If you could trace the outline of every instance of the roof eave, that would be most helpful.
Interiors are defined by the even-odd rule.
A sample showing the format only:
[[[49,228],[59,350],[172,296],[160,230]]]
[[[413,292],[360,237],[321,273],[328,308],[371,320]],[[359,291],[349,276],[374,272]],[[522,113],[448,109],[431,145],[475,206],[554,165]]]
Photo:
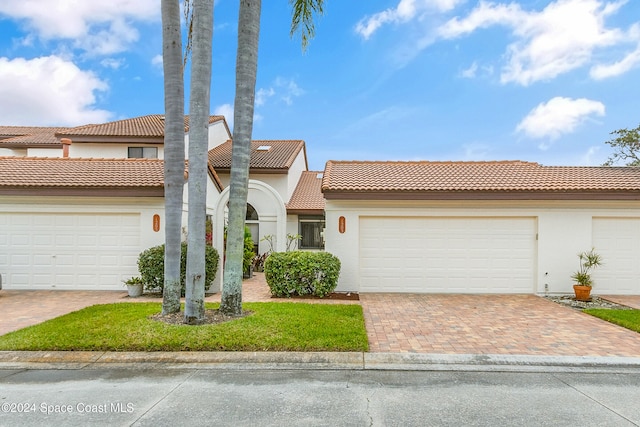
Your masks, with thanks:
[[[44,186],[4,186],[0,188],[0,195],[9,196],[81,196],[104,197],[164,197],[164,186],[134,187],[66,187]]]
[[[292,215],[323,215],[325,211],[323,210],[325,209],[309,209],[295,208],[291,209],[287,208],[287,214]]]
[[[405,191],[391,190],[369,191],[343,190],[330,190],[323,187],[322,191],[326,200],[633,200],[640,200],[640,189],[634,190],[594,190],[590,191],[584,190],[524,191],[488,191],[484,190],[448,191]]]
[[[249,172],[252,174],[287,174],[289,170],[288,168],[250,168]],[[227,167],[219,167],[213,166],[215,170],[218,174],[228,174],[231,172],[231,168]]]

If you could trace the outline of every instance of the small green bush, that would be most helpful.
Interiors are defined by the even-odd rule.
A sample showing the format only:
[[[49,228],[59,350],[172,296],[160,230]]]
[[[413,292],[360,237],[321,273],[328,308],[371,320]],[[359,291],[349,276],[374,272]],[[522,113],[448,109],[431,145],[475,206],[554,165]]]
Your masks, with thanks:
[[[254,248],[254,244],[251,233],[249,227],[245,226],[244,233],[244,238],[243,261],[243,271],[246,277],[249,275],[250,268],[253,262],[255,255]]]
[[[338,258],[328,252],[317,252],[296,251],[292,252],[274,252],[265,260],[265,278],[273,296],[282,297],[290,297],[296,295],[312,295],[320,297],[326,296],[336,288],[340,270],[340,262]]]
[[[152,291],[158,290],[162,291],[164,287],[164,253],[165,249],[164,244],[147,249],[140,254],[138,260],[138,267],[141,277],[145,284],[145,289]],[[215,277],[217,270],[219,258],[218,252],[211,246],[205,245],[205,289],[209,289]],[[182,296],[185,291],[186,271],[187,245],[184,241],[181,246],[181,270]]]

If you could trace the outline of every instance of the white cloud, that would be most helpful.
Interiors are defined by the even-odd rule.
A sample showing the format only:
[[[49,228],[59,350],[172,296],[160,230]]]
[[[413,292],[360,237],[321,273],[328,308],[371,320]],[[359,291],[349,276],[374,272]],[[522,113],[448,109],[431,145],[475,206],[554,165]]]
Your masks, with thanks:
[[[100,63],[103,67],[110,68],[115,70],[119,69],[125,64],[125,60],[122,58],[117,59],[115,58],[104,58]]]
[[[123,51],[129,45],[139,39],[138,32],[131,23],[135,21],[151,21],[158,20],[160,16],[160,8],[158,0],[119,0],[97,1],[55,0],[0,1],[0,14],[24,22],[25,27],[43,40],[71,40],[74,47],[82,49],[92,54],[106,55]]]
[[[280,95],[280,99],[285,102],[289,106],[293,104],[293,99],[300,96],[304,95],[305,91],[296,84],[295,80],[278,77],[274,83]]]
[[[548,138],[553,141],[562,135],[572,133],[582,123],[593,115],[600,116],[605,116],[605,106],[603,103],[583,98],[578,99],[574,99],[563,97],[554,97],[546,103],[541,103],[528,114],[517,126],[516,131],[524,133],[526,136],[537,139]],[[540,148],[546,148],[545,144]]]
[[[478,70],[478,67],[477,62],[473,62],[473,64],[468,68],[462,71],[460,75],[464,78],[475,78]]]
[[[283,102],[289,106],[293,104],[294,98],[299,97],[305,94],[305,91],[299,87],[295,80],[281,77],[277,77],[268,88],[261,88],[256,91],[256,97],[255,102],[256,106],[260,106],[265,105],[270,98],[274,98]]]
[[[91,72],[81,70],[73,63],[56,56],[49,56],[27,60],[20,58],[14,59],[0,58],[0,99],[11,101],[0,103],[0,115],[5,124],[18,125],[52,125],[75,126],[87,123],[100,123],[110,120],[111,112],[93,108],[96,102],[96,92],[108,91],[108,85],[99,79]]]
[[[160,54],[156,54],[151,60],[151,65],[162,70],[163,70],[163,56]]]
[[[613,77],[624,74],[625,73],[640,65],[640,24],[634,24],[628,33],[628,37],[629,39],[637,42],[636,48],[625,56],[624,58],[616,62],[608,64],[598,64],[591,68],[590,73],[591,77],[597,80]]]
[[[597,161],[598,157],[601,147],[597,146],[589,148],[585,154],[581,157],[580,162],[581,165],[589,166],[601,164],[602,162]]]
[[[234,117],[234,106],[231,104],[223,104],[216,107],[213,112],[214,115],[220,115],[224,116],[227,123],[231,131],[233,129]]]
[[[256,92],[255,103],[256,106],[260,106],[264,105],[267,99],[271,97],[275,94],[275,90],[271,87],[267,89],[261,88]]]
[[[502,83],[514,82],[523,85],[528,85],[536,81],[547,80],[587,64],[591,61],[594,50],[607,48],[626,41],[629,37],[617,27],[612,29],[605,26],[605,19],[625,4],[626,0],[615,1],[585,0],[558,0],[550,3],[541,11],[524,11],[518,3],[498,4],[482,1],[467,17],[451,19],[438,30],[441,38],[450,39],[467,35],[477,30],[499,25],[509,28],[516,40],[508,46],[505,55],[507,62],[502,69],[501,78]]]
[[[364,18],[360,20],[356,26],[355,31],[365,39],[369,39],[373,33],[386,23],[402,23],[410,21],[416,18],[423,13],[429,11],[442,12],[446,12],[451,10],[464,0],[400,0],[397,6]]]

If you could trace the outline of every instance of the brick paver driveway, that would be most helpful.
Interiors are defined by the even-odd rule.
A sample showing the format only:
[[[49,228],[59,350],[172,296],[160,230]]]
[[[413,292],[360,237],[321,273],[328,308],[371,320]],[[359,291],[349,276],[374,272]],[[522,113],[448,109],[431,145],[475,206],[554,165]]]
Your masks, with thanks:
[[[360,294],[360,301],[364,314],[371,352],[408,352],[442,354],[497,354],[565,356],[621,356],[640,357],[640,334],[625,329],[533,295],[373,294]],[[0,292],[0,335],[33,324],[94,304],[129,301],[161,301],[154,297],[128,298],[125,291],[4,291]],[[243,300],[247,302],[262,301],[276,301],[356,304],[359,301],[272,299],[262,273],[243,283]],[[640,308],[640,296],[628,297],[615,297],[616,302]],[[220,294],[207,296],[206,301],[220,301]]]
[[[533,295],[469,295],[361,294],[360,299],[364,311],[371,352],[408,352],[442,354],[488,354],[574,356],[615,356],[640,357],[640,334]],[[618,301],[623,302],[625,297],[619,297]]]

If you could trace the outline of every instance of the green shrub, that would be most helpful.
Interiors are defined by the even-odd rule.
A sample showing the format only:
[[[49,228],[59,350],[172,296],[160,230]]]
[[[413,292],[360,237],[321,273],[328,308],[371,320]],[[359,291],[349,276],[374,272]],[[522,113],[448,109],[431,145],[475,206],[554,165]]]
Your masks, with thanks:
[[[340,270],[340,262],[338,258],[328,252],[317,252],[296,251],[292,252],[274,252],[265,260],[265,278],[273,296],[284,297],[290,297],[296,295],[312,295],[320,297],[326,296],[336,288]]]
[[[138,260],[138,267],[141,277],[145,284],[145,289],[153,291],[156,290],[162,291],[164,287],[164,253],[165,249],[164,244],[147,249],[140,254]],[[205,245],[205,289],[209,289],[216,275],[219,258],[217,251],[211,246]],[[182,294],[183,296],[185,291],[186,271],[187,245],[184,241],[181,246],[181,273]]]
[[[254,244],[251,233],[249,227],[245,226],[244,233],[244,238],[243,261],[243,271],[246,277],[249,275],[250,268],[253,262],[255,255],[254,248]]]

